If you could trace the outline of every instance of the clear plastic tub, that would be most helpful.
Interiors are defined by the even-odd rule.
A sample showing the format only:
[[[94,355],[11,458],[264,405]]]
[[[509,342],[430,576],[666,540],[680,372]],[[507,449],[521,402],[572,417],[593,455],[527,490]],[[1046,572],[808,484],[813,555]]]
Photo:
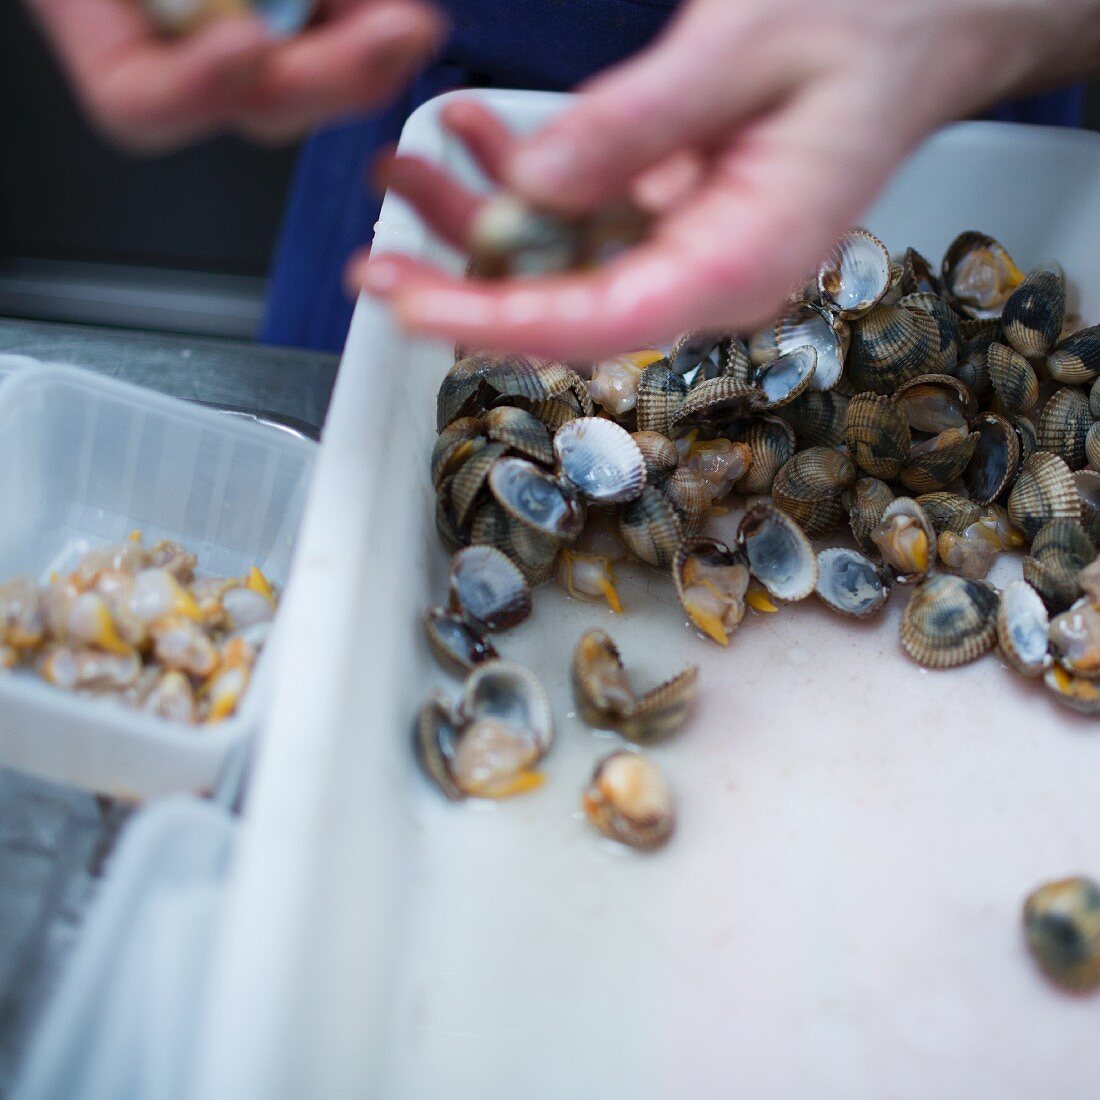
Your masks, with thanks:
[[[257,564],[276,584],[285,585],[315,448],[305,441],[136,387],[66,367],[43,367],[11,374],[0,387],[0,577],[31,575],[40,581],[71,568],[87,549],[119,541],[139,529],[148,543],[171,537],[198,555],[201,572],[237,576]],[[250,688],[236,714],[214,727],[187,727],[124,709],[115,703],[71,696],[22,669],[0,678],[0,762],[43,777],[118,797],[143,798],[172,791],[200,791],[212,787],[228,751],[257,727],[269,691],[270,652],[259,661]]]

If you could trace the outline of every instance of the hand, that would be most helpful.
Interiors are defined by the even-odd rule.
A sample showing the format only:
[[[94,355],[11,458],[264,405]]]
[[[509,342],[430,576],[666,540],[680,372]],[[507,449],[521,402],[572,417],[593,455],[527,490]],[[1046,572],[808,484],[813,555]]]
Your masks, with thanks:
[[[442,20],[424,0],[333,0],[323,8],[323,16],[299,35],[283,40],[273,38],[256,16],[220,20],[193,34],[176,40],[161,36],[135,0],[28,0],[56,48],[81,100],[101,128],[122,145],[146,151],[163,150],[223,129],[234,129],[263,140],[285,140],[343,112],[372,108],[395,93],[437,48],[442,36]]]
[[[1097,0],[840,0],[693,0],[654,46],[584,87],[576,104],[526,143],[516,142],[477,104],[454,102],[444,116],[450,128],[471,143],[488,175],[539,205],[566,212],[587,210],[627,192],[658,215],[655,231],[646,242],[596,272],[490,283],[458,279],[401,256],[360,257],[349,269],[350,283],[391,301],[400,321],[411,330],[455,339],[469,347],[520,349],[561,358],[592,356],[663,343],[688,329],[748,330],[773,316],[786,293],[816,266],[832,241],[857,219],[906,154],[937,125],[991,103],[1045,75],[1054,79],[1096,62],[1100,15]],[[460,244],[477,201],[422,162],[397,158],[391,182],[442,235]]]

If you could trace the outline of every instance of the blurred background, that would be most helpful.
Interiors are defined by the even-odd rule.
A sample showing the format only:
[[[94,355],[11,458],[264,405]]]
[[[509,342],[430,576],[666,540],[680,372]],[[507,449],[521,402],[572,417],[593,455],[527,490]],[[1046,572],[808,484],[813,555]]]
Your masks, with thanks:
[[[0,316],[104,325],[190,335],[251,339],[261,318],[266,274],[295,160],[295,148],[263,149],[225,137],[179,153],[153,158],[129,157],[103,142],[83,120],[40,37],[18,1],[0,0]],[[1088,126],[1100,130],[1100,87],[1094,87],[1088,100]]]

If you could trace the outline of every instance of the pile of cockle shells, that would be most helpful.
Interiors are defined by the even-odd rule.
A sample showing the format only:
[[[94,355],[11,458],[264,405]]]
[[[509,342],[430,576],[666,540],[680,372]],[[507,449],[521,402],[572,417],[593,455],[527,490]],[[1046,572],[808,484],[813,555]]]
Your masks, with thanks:
[[[123,543],[95,548],[84,554],[71,572],[40,587],[31,577],[18,577],[0,584],[0,667],[30,667],[54,687],[82,695],[113,699],[140,712],[183,723],[213,723],[231,716],[246,691],[252,669],[265,642],[278,600],[275,590],[256,567],[245,578],[196,576],[197,557],[169,539],[146,548],[137,533]]]
[[[1067,316],[1064,276],[1052,263],[1024,275],[1001,244],[980,232],[964,232],[950,245],[938,272],[913,248],[894,258],[871,233],[856,228],[846,235],[773,326],[754,334],[687,334],[668,350],[654,349],[580,367],[515,355],[469,355],[456,362],[438,391],[438,438],[431,460],[438,532],[449,550],[480,544],[500,550],[526,581],[520,601],[530,607],[530,588],[553,578],[575,597],[603,599],[620,611],[613,564],[627,555],[668,571],[689,619],[708,637],[727,645],[750,605],[765,609],[813,594],[840,614],[862,617],[881,611],[896,584],[912,586],[900,633],[904,651],[924,666],[945,669],[975,659],[1000,643],[1007,661],[1026,676],[1041,676],[1058,699],[1083,713],[1100,715],[1100,589],[1083,570],[1095,560],[1100,514],[1100,326],[1076,329]],[[733,546],[704,534],[717,504],[730,494],[750,498]],[[999,551],[1030,544],[1022,579],[1001,593],[984,578]],[[855,545],[814,550],[812,543],[847,525]]]

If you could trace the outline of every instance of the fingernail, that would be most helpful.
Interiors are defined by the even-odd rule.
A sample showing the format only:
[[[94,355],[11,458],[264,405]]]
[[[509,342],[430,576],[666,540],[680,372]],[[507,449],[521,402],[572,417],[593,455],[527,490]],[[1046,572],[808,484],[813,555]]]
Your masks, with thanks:
[[[575,173],[576,150],[572,141],[563,137],[549,137],[530,147],[519,151],[514,158],[511,167],[512,182],[522,191],[537,194],[545,194],[567,184]]]

